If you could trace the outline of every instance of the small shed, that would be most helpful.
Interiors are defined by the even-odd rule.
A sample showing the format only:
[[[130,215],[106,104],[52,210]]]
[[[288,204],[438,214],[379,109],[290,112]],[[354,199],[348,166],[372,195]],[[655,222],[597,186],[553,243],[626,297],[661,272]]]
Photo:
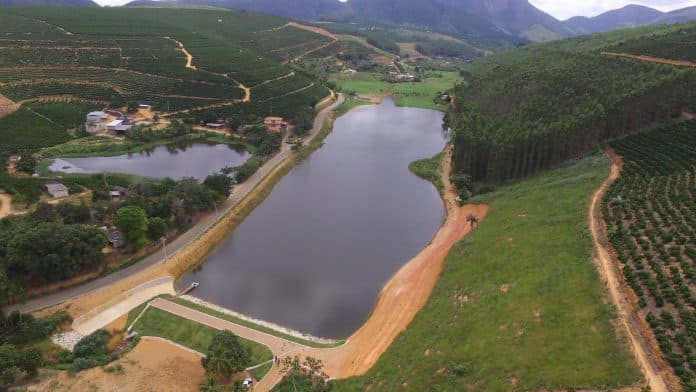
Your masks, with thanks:
[[[139,104],[138,107],[140,109],[146,110],[150,110],[152,106],[148,104]]]
[[[53,181],[43,183],[42,187],[51,197],[56,198],[66,197],[69,195],[69,191],[67,187],[60,183]]]
[[[119,230],[115,229],[111,229],[106,232],[108,244],[112,247],[117,249],[122,247],[125,245],[125,241],[122,234]]]
[[[13,162],[15,163],[21,161],[22,157],[19,155],[11,155],[9,158],[9,162]]]

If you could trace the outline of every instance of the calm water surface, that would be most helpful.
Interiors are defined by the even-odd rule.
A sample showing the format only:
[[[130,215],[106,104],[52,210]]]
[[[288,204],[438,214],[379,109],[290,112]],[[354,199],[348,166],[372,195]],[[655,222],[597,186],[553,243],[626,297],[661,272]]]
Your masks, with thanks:
[[[409,172],[408,165],[413,160],[432,156],[443,149],[447,136],[442,129],[442,114],[436,111],[395,107],[390,99],[380,105],[361,107],[338,119],[324,146],[283,178],[270,195],[207,259],[199,268],[180,279],[179,288],[195,280],[201,283],[194,295],[239,312],[319,336],[333,338],[346,337],[359,327],[369,314],[382,287],[398,268],[418,253],[430,240],[442,222],[444,209],[436,188]]]
[[[69,173],[100,173],[105,172],[133,174],[146,177],[159,178],[169,177],[175,179],[180,179],[186,177],[193,177],[201,181],[207,176],[227,166],[235,167],[242,164],[251,156],[242,147],[224,144],[203,143],[185,144],[178,143],[169,145],[158,146],[150,150],[136,153],[110,157],[64,158],[55,159],[48,170]]]

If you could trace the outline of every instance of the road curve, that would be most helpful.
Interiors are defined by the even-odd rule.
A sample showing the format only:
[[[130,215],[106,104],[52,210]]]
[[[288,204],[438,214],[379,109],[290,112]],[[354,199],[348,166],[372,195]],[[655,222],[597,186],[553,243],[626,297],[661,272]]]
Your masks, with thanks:
[[[229,198],[218,207],[219,214],[209,214],[203,218],[195,225],[167,245],[167,252],[170,257],[176,252],[182,249],[194,241],[241,201],[277,166],[292,155],[292,146],[283,142],[280,152],[273,156],[248,179],[243,183],[236,186]],[[142,271],[154,265],[164,261],[164,253],[162,249],[151,254],[140,261],[134,264],[92,281],[60,291],[56,293],[31,299],[25,303],[8,306],[3,310],[10,312],[17,310],[24,313],[36,311],[60,304],[66,301],[105,287],[118,282]],[[339,94],[336,102],[320,111],[315,118],[312,128],[305,139],[305,145],[309,143],[321,130],[330,112],[345,101],[343,94]]]

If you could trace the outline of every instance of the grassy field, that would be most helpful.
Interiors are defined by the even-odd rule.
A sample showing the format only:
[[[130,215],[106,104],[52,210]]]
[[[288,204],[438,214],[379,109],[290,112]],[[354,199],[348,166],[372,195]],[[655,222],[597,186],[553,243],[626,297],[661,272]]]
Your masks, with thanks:
[[[218,330],[172,314],[162,310],[150,307],[133,327],[142,336],[155,336],[165,338],[205,354],[213,337]],[[260,344],[240,338],[242,344],[250,349],[252,366],[273,359],[273,354],[268,348]],[[140,306],[129,313],[127,326],[132,323],[145,306]],[[258,379],[262,378],[270,367],[261,367],[253,371],[254,377]]]
[[[438,93],[449,90],[462,81],[457,72],[433,71],[428,71],[422,82],[408,83],[389,83],[381,79],[381,75],[370,73],[358,73],[354,75],[334,75],[331,80],[335,82],[344,91],[370,95],[389,95],[393,96],[397,105],[402,106],[415,107],[438,110],[446,110],[446,106],[435,104],[434,99]]]
[[[444,153],[440,153],[432,157],[415,161],[414,161],[409,164],[409,169],[416,175],[433,183],[441,193],[443,190],[443,185],[441,180],[439,171]]]
[[[586,222],[589,197],[608,174],[608,162],[605,157],[592,156],[532,178],[501,187],[492,193],[477,197],[474,201],[491,204],[490,212],[479,228],[454,247],[447,258],[441,277],[429,301],[405,332],[401,334],[372,370],[363,376],[337,382],[335,390],[371,390],[492,391],[585,388],[599,389],[630,385],[640,381],[640,374],[627,348],[614,329],[615,310],[603,301],[603,288],[590,257],[592,244]]]
[[[272,329],[268,328],[222,313],[213,310],[203,306],[198,305],[186,300],[179,298],[167,298],[171,301],[198,311],[247,327],[298,343],[311,347],[316,347],[320,348],[325,347],[334,347],[343,343],[343,341],[339,341],[334,344],[322,344],[298,338],[278,332]]]

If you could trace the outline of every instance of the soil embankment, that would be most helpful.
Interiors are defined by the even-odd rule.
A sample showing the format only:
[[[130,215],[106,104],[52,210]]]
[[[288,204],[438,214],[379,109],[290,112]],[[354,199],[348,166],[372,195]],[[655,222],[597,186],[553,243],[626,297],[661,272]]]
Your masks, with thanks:
[[[624,282],[608,247],[606,228],[601,211],[601,202],[609,186],[619,177],[623,164],[621,158],[610,149],[606,150],[612,162],[610,175],[595,193],[592,198],[589,211],[590,229],[595,247],[594,259],[599,271],[600,275],[608,290],[608,294],[612,304],[616,307],[619,318],[620,327],[627,337],[634,356],[644,376],[653,392],[666,392],[671,390],[666,380],[667,372],[660,370],[654,356],[660,354],[653,351],[647,342],[650,338],[643,335],[640,325],[639,315],[635,311],[629,298],[630,289]]]
[[[89,390],[100,391],[199,391],[199,384],[205,380],[205,374],[200,362],[200,357],[196,354],[180,348],[168,342],[153,338],[144,337],[133,350],[117,361],[109,365],[112,369],[122,369],[106,372],[101,366],[80,372],[72,376],[65,372],[58,372],[54,371],[42,372],[42,381],[38,384],[30,387],[29,391],[85,391]]]

